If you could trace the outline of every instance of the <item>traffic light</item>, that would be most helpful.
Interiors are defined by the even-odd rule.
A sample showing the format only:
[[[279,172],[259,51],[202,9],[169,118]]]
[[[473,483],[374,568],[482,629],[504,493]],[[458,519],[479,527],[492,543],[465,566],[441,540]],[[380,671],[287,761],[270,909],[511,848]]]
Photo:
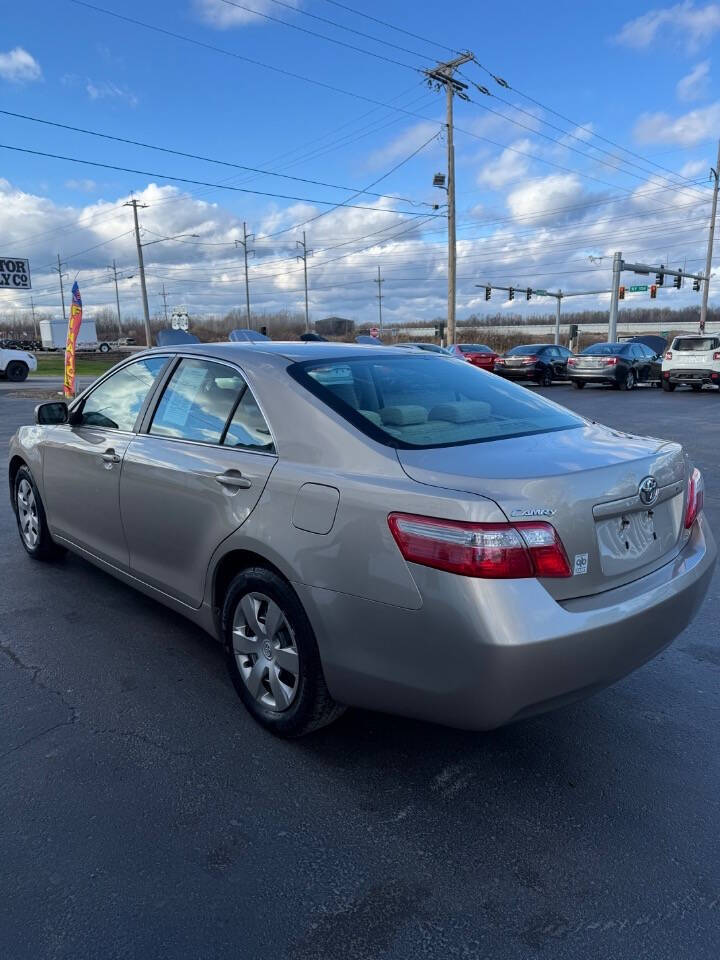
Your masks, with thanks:
[[[490,286],[486,286],[485,289],[485,300],[488,301],[491,299],[491,295],[492,287]]]
[[[682,285],[682,277],[681,275],[682,271],[679,271],[677,276],[674,277],[673,285],[676,289],[680,289]]]
[[[699,292],[700,290],[700,282],[698,279],[694,279],[693,284],[693,291],[695,292]]]
[[[624,300],[625,298],[625,286],[620,285],[618,295],[619,300]]]
[[[532,295],[532,290],[531,288],[527,288],[526,293],[526,300],[530,302]]]
[[[514,288],[509,288],[509,295],[508,299],[511,301],[514,300],[515,295],[515,291]]]
[[[661,263],[659,272],[656,273],[656,278],[655,283],[657,287],[663,286],[664,282],[664,275],[663,266]]]
[[[657,295],[657,286],[654,284],[650,286],[650,298],[652,299],[656,299]]]

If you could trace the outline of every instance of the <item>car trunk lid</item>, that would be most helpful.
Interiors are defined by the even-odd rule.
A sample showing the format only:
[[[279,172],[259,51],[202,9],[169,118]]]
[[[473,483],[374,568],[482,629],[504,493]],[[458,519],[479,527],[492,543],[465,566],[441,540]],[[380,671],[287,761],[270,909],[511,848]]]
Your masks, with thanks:
[[[627,435],[593,423],[579,428],[451,447],[397,451],[404,472],[421,483],[478,495],[494,500],[510,520],[546,520],[556,528],[566,549],[573,575],[566,579],[543,580],[545,587],[558,600],[595,594],[637,579],[669,561],[682,547],[687,468],[682,448],[676,443]],[[640,484],[649,476],[657,482],[657,499],[648,505],[640,498]]]

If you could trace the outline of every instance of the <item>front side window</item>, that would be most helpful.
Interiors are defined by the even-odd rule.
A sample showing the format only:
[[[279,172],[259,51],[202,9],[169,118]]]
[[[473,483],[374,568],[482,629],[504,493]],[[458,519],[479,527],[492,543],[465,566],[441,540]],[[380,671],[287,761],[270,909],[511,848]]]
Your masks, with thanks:
[[[233,368],[215,361],[193,358],[183,358],[173,373],[166,386],[152,421],[149,434],[215,444],[221,443],[228,420],[245,385],[243,377]]]
[[[288,373],[344,418],[374,439],[387,445],[402,448],[437,447],[498,439],[581,427],[583,421],[569,412],[520,387],[499,378],[490,377],[470,364],[459,365],[445,358],[417,354],[404,357],[385,355],[376,359],[358,358],[317,362],[311,361],[292,364]]]
[[[80,425],[91,426],[128,431],[132,431],[138,416],[147,397],[159,374],[167,362],[167,356],[149,356],[127,365],[105,379],[83,402],[79,421]]]

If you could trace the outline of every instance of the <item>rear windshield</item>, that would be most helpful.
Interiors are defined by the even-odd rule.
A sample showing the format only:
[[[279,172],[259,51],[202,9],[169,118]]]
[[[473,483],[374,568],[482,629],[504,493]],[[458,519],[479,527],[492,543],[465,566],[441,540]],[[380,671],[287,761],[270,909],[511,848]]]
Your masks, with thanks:
[[[718,348],[719,342],[717,338],[708,338],[686,337],[684,338],[676,338],[673,342],[672,349],[682,352],[701,352],[714,350]]]
[[[588,347],[581,352],[584,354],[593,355],[616,355],[623,352],[625,349],[625,345],[616,343],[598,343]]]
[[[402,448],[438,447],[501,439],[580,427],[584,422],[566,410],[521,387],[468,365],[459,365],[451,359],[430,354],[353,358],[319,362],[308,361],[291,365],[288,369],[291,375],[341,416],[373,438],[387,445]]]
[[[512,348],[505,353],[505,356],[515,356],[532,355],[540,352],[545,349],[545,345],[525,345]]]
[[[459,347],[460,351],[464,353],[492,353],[491,349],[486,345],[480,344],[460,344]]]

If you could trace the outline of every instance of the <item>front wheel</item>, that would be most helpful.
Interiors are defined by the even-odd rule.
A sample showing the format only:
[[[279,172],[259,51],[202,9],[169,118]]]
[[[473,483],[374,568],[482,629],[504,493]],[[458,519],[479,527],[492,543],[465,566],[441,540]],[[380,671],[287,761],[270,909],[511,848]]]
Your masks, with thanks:
[[[18,528],[22,544],[28,554],[34,559],[45,561],[52,561],[64,555],[65,549],[57,545],[50,535],[43,503],[31,472],[27,466],[23,465],[19,468],[14,481],[14,506]]]
[[[272,571],[262,567],[254,567],[239,573],[230,584],[223,607],[222,621],[228,667],[234,687],[248,710],[257,721],[273,733],[282,737],[297,737],[331,723],[346,710],[333,700],[326,686],[319,653],[311,625],[297,596],[288,583]]]
[[[12,361],[7,365],[5,373],[8,380],[14,382],[22,382],[27,378],[29,369],[26,363],[22,361]]]

